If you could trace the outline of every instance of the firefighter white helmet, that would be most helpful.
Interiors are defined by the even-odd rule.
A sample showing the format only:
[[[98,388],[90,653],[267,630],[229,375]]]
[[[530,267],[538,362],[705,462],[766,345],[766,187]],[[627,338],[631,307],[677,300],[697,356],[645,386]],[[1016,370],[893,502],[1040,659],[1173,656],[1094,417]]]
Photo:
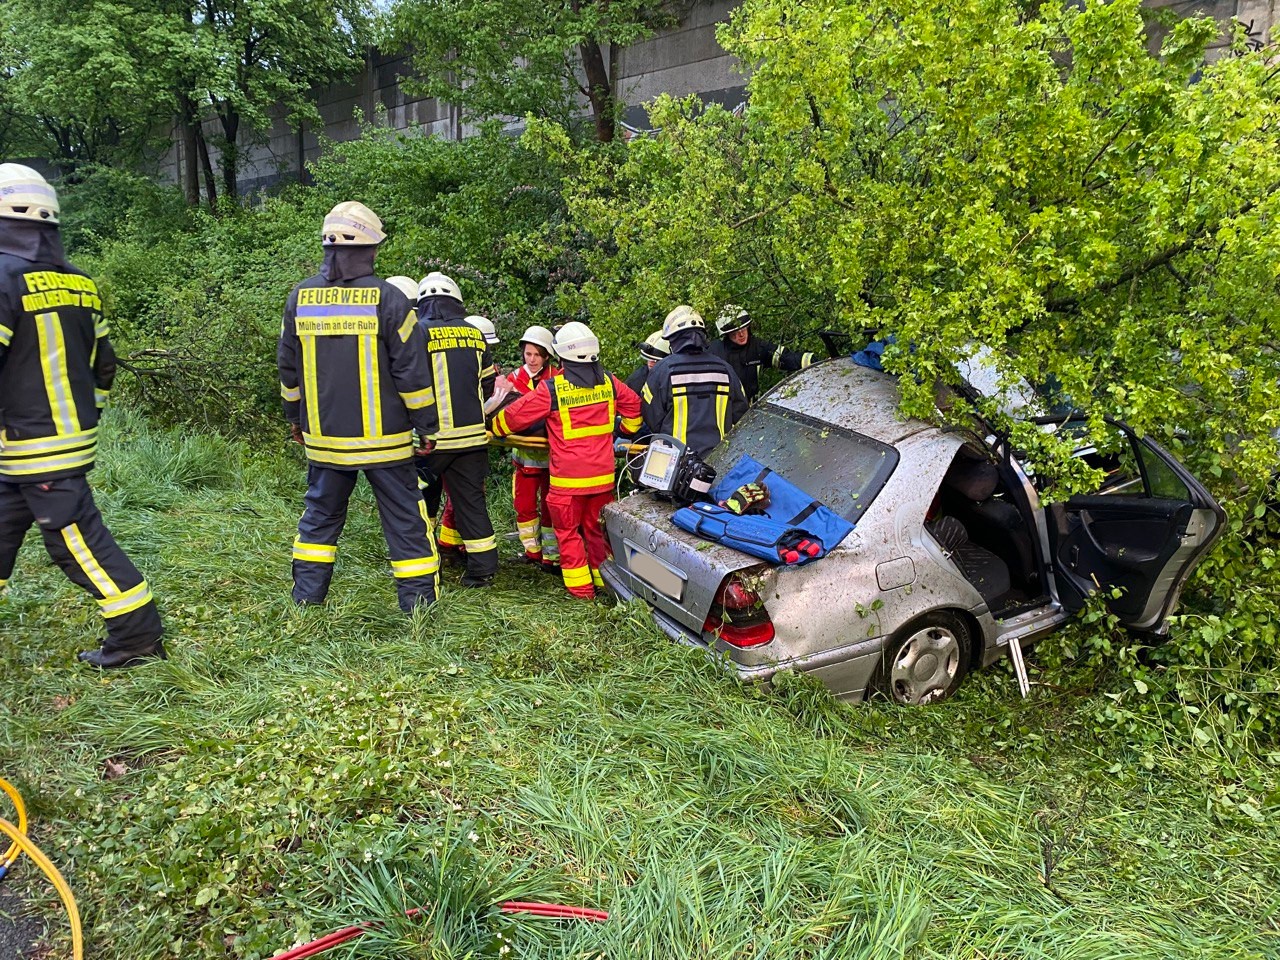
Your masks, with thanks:
[[[0,167],[0,217],[14,219],[25,219],[57,225],[59,221],[60,207],[55,190],[38,172],[27,166],[15,163],[2,163]]]
[[[659,361],[670,355],[670,345],[660,330],[652,333],[640,346],[640,355],[646,360]]]
[[[587,363],[596,361],[599,357],[600,347],[598,338],[585,324],[573,320],[560,328],[554,337],[553,343],[555,352],[562,360]]]
[[[449,297],[462,303],[463,299],[458,285],[448,276],[438,271],[430,273],[421,280],[418,289],[419,298],[437,296]]]
[[[327,246],[346,245],[370,246],[380,244],[385,238],[382,222],[378,216],[364,204],[356,201],[345,201],[334,206],[324,219],[322,230],[322,243]]]
[[[388,277],[386,282],[394,286],[405,294],[411,305],[417,302],[418,296],[418,283],[408,276],[396,275],[397,276]]]
[[[470,315],[465,318],[464,322],[475,327],[481,331],[487,344],[496,344],[500,342],[496,329],[492,321],[485,317],[478,315]]]
[[[549,355],[555,355],[554,337],[551,331],[544,327],[534,324],[526,329],[520,339],[521,344],[529,343],[542,348]]]
[[[739,306],[730,304],[724,307],[717,318],[716,327],[719,335],[725,336],[747,327],[751,322],[751,318],[746,309]]]
[[[661,331],[664,338],[669,340],[673,334],[686,329],[700,329],[705,330],[705,322],[700,314],[695,311],[691,306],[682,304],[673,309],[666,317]]]

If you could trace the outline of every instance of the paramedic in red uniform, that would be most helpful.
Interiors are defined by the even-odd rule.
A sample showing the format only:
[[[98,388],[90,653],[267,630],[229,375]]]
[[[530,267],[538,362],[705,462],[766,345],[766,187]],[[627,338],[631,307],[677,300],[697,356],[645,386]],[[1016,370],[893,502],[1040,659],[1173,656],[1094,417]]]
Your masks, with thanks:
[[[555,334],[554,349],[564,368],[560,374],[539,383],[536,389],[496,415],[491,430],[498,438],[519,432],[545,420],[550,456],[550,491],[546,500],[560,548],[561,574],[568,592],[577,598],[594,598],[595,588],[604,586],[599,570],[608,550],[600,519],[601,509],[613,500],[615,483],[613,443],[615,416],[623,433],[634,434],[641,426],[640,397],[616,377],[605,372],[599,360],[599,341],[589,328],[580,322],[569,322]]]

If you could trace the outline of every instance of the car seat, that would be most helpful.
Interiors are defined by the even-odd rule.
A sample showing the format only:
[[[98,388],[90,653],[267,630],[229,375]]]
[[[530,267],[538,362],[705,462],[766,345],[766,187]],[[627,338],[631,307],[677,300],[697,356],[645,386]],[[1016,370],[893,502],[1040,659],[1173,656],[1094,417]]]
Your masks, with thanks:
[[[993,611],[998,609],[997,602],[1011,591],[1010,569],[1000,557],[970,540],[968,531],[962,522],[952,516],[944,515],[926,524],[926,528],[960,570],[962,574],[977,590]]]
[[[943,481],[944,512],[960,520],[972,534],[970,542],[996,555],[1010,568],[1017,571],[1020,579],[1031,587],[1039,579],[1032,552],[1032,545],[1026,523],[1015,505],[995,497],[1000,484],[1000,476],[997,467],[985,459],[981,459],[966,449],[962,449],[948,469]]]

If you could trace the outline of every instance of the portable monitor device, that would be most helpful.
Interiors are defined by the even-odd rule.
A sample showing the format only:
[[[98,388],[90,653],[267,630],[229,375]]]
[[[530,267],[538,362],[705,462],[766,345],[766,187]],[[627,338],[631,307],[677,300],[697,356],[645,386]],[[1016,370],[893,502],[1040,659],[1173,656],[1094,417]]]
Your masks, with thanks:
[[[715,478],[715,471],[682,442],[668,435],[652,435],[637,479],[639,484],[678,502],[689,502],[705,498]]]
[[[643,485],[662,493],[671,493],[675,485],[677,469],[684,446],[676,441],[656,436],[651,439],[640,473],[639,482]]]

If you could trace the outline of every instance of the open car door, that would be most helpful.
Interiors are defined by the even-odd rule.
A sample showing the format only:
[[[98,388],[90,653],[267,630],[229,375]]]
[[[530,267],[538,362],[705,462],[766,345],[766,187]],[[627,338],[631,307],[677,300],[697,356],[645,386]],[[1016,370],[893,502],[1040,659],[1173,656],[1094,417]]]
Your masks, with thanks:
[[[1059,424],[1059,433],[1077,432],[1082,440],[1074,455],[1105,472],[1105,480],[1097,493],[1076,496],[1047,508],[1052,563],[1060,601],[1067,610],[1079,610],[1091,594],[1102,591],[1112,612],[1128,627],[1161,632],[1185,581],[1224,528],[1225,512],[1206,490],[1180,463],[1154,441],[1139,438],[1124,424],[1107,420],[1110,433],[1104,443],[1089,442],[1085,420],[1042,418],[1038,422]]]

